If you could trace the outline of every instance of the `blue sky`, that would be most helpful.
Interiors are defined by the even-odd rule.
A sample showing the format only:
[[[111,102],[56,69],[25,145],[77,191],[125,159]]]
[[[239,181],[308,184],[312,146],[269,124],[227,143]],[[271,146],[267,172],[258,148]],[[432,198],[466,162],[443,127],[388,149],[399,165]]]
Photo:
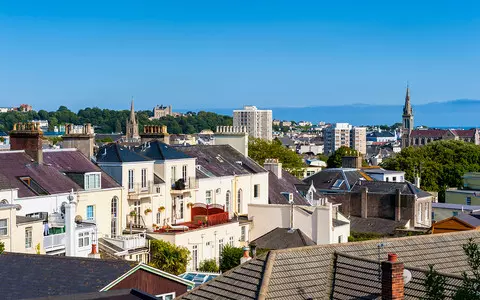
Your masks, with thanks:
[[[240,107],[245,104],[254,104],[260,107],[307,106],[361,103],[372,104],[403,104],[405,84],[410,81],[412,101],[416,104],[465,98],[480,99],[480,89],[478,71],[480,64],[480,1],[468,1],[263,1],[41,1],[0,1],[0,107],[28,103],[36,107],[52,110],[63,104],[75,110],[87,106],[117,109],[128,108],[130,99],[133,95],[138,109],[150,109],[156,104],[171,104],[176,108],[196,109]]]

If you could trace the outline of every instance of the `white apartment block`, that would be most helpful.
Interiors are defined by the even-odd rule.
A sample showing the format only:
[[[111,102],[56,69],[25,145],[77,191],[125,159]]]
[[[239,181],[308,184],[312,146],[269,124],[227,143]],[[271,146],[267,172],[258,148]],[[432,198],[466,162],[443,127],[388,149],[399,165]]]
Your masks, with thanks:
[[[344,146],[354,149],[358,151],[365,156],[366,152],[366,128],[362,127],[355,127],[347,123],[336,123],[331,126],[324,129],[324,154],[329,155],[341,147]]]
[[[245,126],[250,136],[257,138],[261,138],[270,141],[272,140],[272,110],[260,110],[255,106],[244,106],[244,110],[234,110],[233,115],[233,126]]]

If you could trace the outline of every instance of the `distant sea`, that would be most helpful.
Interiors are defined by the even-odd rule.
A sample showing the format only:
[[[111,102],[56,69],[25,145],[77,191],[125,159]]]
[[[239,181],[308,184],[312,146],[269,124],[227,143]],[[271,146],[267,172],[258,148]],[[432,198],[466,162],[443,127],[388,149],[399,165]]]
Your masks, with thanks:
[[[382,124],[391,125],[398,122],[402,122],[403,102],[401,100],[402,105],[376,105],[360,104],[336,106],[287,107],[259,107],[260,109],[272,109],[274,119],[299,121],[303,120],[317,123],[321,121],[329,123],[342,122],[346,122],[357,126],[364,125],[378,125]],[[471,128],[480,127],[480,100],[453,100],[455,101],[437,102],[419,105],[413,104],[415,126],[423,126],[442,128]],[[203,109],[206,111],[212,111],[220,114],[232,116],[233,110],[238,108],[230,109]]]

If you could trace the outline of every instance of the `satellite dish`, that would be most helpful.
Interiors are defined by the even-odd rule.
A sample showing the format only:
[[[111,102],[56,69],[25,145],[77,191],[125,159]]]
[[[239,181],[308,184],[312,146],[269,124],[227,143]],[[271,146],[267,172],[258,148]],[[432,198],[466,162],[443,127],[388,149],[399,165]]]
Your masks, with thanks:
[[[74,220],[76,224],[77,222],[77,224],[82,222],[83,221],[82,216],[78,215],[74,217],[76,218]]]
[[[60,210],[61,208],[61,213],[64,214],[65,214],[65,207],[67,204],[67,202],[62,202],[61,206]]]
[[[410,282],[412,278],[412,275],[410,271],[406,269],[404,269],[403,273],[404,285]]]

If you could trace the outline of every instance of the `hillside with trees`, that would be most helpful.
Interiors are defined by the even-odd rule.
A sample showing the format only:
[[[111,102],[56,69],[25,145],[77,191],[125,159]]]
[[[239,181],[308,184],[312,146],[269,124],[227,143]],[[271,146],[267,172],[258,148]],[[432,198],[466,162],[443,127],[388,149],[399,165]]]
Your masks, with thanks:
[[[444,198],[444,193],[447,188],[461,188],[463,185],[462,176],[467,172],[476,172],[480,171],[480,147],[474,144],[461,141],[449,140],[451,141],[439,141],[428,144],[422,147],[407,147],[393,157],[386,160],[380,165],[386,169],[405,171],[406,179],[414,183],[414,175],[420,173],[422,190],[439,192],[439,198],[442,202]]]
[[[66,106],[60,106],[58,110],[49,112],[44,110],[25,112],[12,111],[4,113],[0,113],[0,131],[8,131],[12,129],[14,123],[25,122],[31,120],[49,120],[50,131],[56,126],[68,123],[79,124],[90,123],[95,126],[95,131],[99,133],[125,132],[125,125],[130,113],[128,110],[119,110],[101,109],[96,107],[81,109],[77,113],[70,111]],[[169,133],[178,134],[182,133],[187,134],[197,133],[205,129],[215,130],[217,126],[225,126],[232,125],[232,117],[221,115],[214,113],[201,111],[197,113],[193,112],[189,112],[183,116],[179,117],[168,116],[157,120],[148,120],[152,115],[152,111],[137,111],[136,114],[141,132],[144,125],[167,125]]]

